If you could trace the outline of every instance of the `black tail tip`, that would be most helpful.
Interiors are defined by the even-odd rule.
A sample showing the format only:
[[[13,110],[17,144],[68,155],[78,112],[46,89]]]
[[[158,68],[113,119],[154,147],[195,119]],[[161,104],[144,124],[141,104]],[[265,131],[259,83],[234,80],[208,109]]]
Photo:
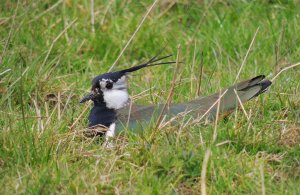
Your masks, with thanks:
[[[270,80],[266,80],[261,83],[262,89],[261,91],[263,92],[267,90],[272,83]]]
[[[252,97],[255,97],[267,91],[269,87],[272,83],[270,80],[265,80],[259,83],[260,87],[261,85],[261,90],[254,96]]]

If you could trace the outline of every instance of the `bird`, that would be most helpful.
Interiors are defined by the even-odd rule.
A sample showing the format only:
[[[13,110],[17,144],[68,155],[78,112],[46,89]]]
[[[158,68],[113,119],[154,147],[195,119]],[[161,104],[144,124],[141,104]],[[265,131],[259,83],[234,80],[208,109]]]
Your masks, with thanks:
[[[107,141],[116,135],[116,133],[126,128],[135,131],[141,130],[144,124],[150,124],[151,121],[156,120],[161,116],[171,119],[177,116],[187,114],[191,117],[201,119],[199,122],[203,119],[213,120],[218,112],[224,117],[236,109],[240,105],[254,98],[267,91],[272,82],[265,77],[265,75],[260,75],[244,81],[240,82],[218,92],[208,96],[198,97],[191,101],[180,103],[173,103],[166,106],[166,104],[160,104],[138,105],[130,101],[127,82],[127,76],[131,73],[141,69],[159,65],[176,63],[175,61],[159,62],[172,56],[170,55],[159,57],[161,50],[147,62],[130,68],[118,71],[101,74],[95,77],[92,81],[92,85],[90,93],[84,96],[79,102],[82,103],[89,101],[93,101],[93,105],[88,117],[88,130],[86,136],[104,136]]]

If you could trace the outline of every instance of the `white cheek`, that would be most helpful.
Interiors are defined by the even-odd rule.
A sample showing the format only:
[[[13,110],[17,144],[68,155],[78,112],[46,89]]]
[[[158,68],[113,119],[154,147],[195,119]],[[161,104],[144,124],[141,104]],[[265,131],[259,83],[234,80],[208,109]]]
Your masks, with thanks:
[[[123,107],[128,101],[129,96],[128,95],[127,91],[121,90],[108,90],[103,92],[104,96],[104,100],[106,104],[107,107],[110,108],[115,109],[119,109]]]

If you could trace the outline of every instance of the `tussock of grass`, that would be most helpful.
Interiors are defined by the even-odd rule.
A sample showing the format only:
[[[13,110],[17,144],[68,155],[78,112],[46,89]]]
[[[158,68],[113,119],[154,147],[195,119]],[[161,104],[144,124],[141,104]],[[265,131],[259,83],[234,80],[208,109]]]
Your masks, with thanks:
[[[299,190],[299,174],[300,76],[299,67],[285,71],[276,79],[269,92],[244,105],[243,110],[239,110],[218,123],[198,124],[165,126],[155,133],[155,139],[149,143],[153,130],[147,126],[140,135],[125,131],[115,138],[116,148],[109,150],[102,146],[99,138],[90,139],[82,135],[87,122],[86,106],[78,103],[81,96],[88,91],[92,77],[109,69],[136,28],[145,12],[153,2],[120,1],[94,2],[94,27],[91,23],[90,1],[48,1],[0,1],[0,123],[1,129],[0,146],[0,193],[130,193],[159,194],[176,192],[188,194],[201,192],[201,173],[206,152],[212,150],[207,162],[205,185],[207,193],[254,194],[260,193],[273,194],[296,194]],[[180,102],[193,99],[199,94],[206,95],[234,83],[244,59],[245,61],[239,76],[240,80],[264,73],[271,80],[282,68],[300,61],[299,50],[299,3],[295,1],[266,1],[262,2],[228,1],[214,1],[210,3],[199,1],[186,1],[182,2],[162,1],[154,8],[116,65],[116,69],[130,66],[150,57],[167,44],[166,53],[177,54],[177,45],[181,45],[179,57],[183,64],[174,88],[172,102]],[[139,71],[130,78],[130,92],[137,103],[166,103],[172,83],[174,66],[161,66]],[[198,84],[201,70],[201,91]]]

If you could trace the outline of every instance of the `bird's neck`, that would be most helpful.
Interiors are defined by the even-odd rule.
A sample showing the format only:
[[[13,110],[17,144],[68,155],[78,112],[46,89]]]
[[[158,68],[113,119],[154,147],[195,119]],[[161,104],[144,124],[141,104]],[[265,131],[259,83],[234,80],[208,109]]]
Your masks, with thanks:
[[[116,121],[117,114],[115,110],[113,109],[107,108],[105,102],[100,101],[98,102],[96,102],[95,100],[94,105],[90,112],[89,117],[89,127],[92,127],[102,125],[106,127],[108,127],[113,123]]]

